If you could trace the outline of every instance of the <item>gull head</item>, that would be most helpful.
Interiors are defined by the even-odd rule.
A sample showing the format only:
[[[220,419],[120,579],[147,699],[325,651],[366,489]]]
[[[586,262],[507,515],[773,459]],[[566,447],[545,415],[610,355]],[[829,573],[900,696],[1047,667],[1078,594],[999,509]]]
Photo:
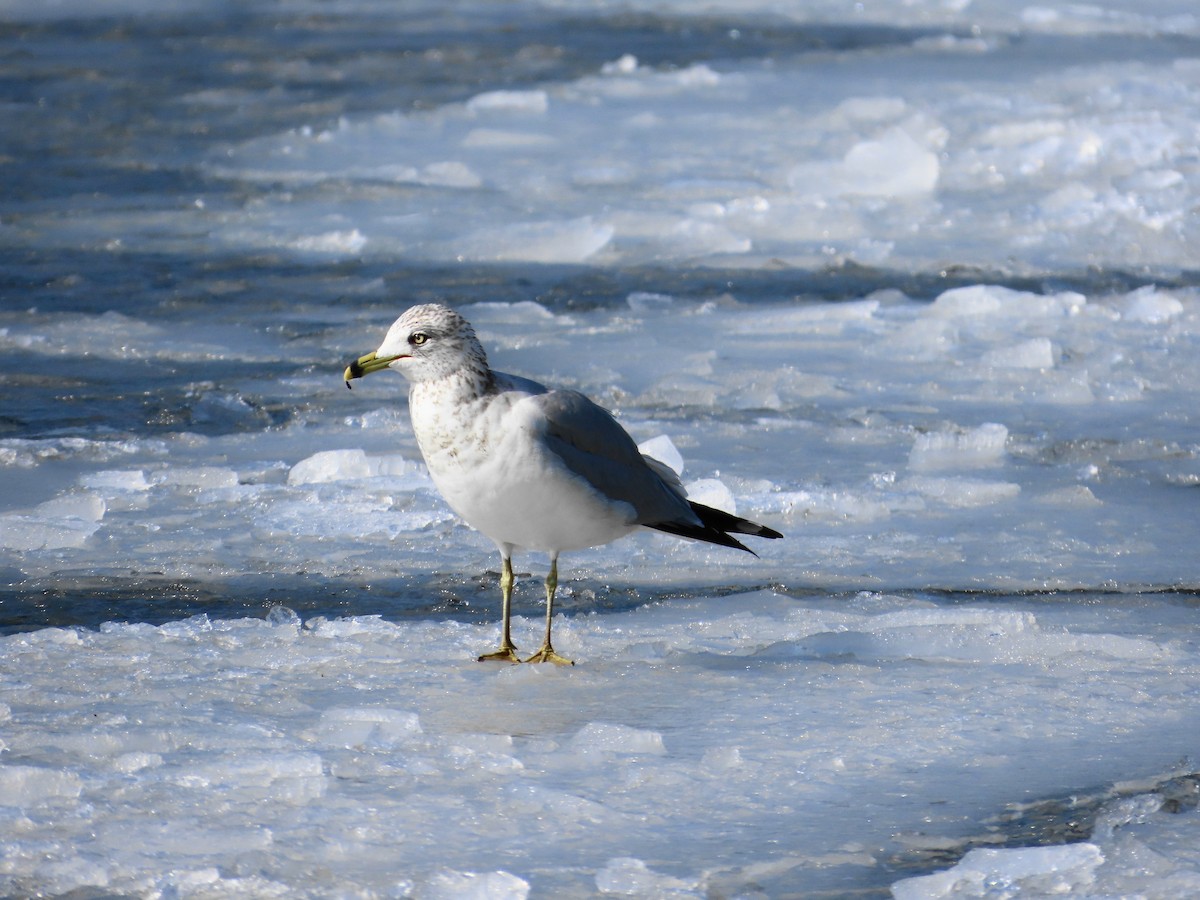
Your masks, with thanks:
[[[412,382],[434,381],[462,371],[484,376],[488,370],[486,356],[470,324],[455,311],[441,304],[424,304],[410,308],[393,323],[378,349],[357,359],[346,368],[344,375],[348,387],[351,380],[388,368],[396,369]]]

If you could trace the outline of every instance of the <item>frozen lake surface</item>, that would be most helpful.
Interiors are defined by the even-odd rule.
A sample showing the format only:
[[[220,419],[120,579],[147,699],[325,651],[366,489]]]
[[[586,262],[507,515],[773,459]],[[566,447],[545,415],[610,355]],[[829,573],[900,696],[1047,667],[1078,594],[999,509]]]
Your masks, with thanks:
[[[1188,2],[811,4],[691,4],[380,3],[17,2],[0,11],[0,178],[0,896],[143,897],[844,897],[1186,896],[1200,892],[1198,785],[1200,359],[1200,18]],[[475,325],[495,368],[586,391],[682,476],[694,496],[784,532],[753,556],[649,533],[562,558],[556,642],[575,668],[475,664],[496,643],[499,598],[494,547],[455,518],[430,484],[408,424],[404,379],[384,373],[346,392],[340,374],[409,305],[437,299],[457,306]],[[545,559],[519,554],[514,639],[531,650],[539,633]]]

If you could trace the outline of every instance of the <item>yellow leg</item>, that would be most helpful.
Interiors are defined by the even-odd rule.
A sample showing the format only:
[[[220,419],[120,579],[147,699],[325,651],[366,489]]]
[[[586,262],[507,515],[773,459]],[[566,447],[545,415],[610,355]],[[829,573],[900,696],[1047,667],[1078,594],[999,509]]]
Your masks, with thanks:
[[[504,555],[502,562],[502,570],[500,580],[500,584],[502,592],[502,632],[500,648],[496,651],[479,656],[478,661],[496,661],[521,662],[511,638],[510,631],[511,600],[514,582],[511,560],[510,556]]]
[[[550,662],[560,665],[574,665],[574,662],[561,656],[553,649],[551,641],[551,630],[554,598],[557,586],[557,554],[551,557],[549,572],[545,580],[546,604],[547,608],[545,633],[543,643],[540,649],[525,661],[530,663]]]

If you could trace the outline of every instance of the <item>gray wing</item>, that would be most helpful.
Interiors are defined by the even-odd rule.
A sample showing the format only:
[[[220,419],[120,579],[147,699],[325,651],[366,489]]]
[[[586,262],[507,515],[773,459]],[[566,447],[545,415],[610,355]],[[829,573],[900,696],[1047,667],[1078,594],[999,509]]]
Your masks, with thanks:
[[[632,438],[608,412],[577,391],[555,390],[535,397],[544,418],[544,443],[572,473],[584,480],[604,497],[629,504],[636,512],[635,523],[652,527],[671,523],[683,526],[695,526],[701,523],[687,500],[678,478],[660,463],[649,460],[641,454]]]
[[[781,538],[781,534],[775,530],[729,513],[689,501],[677,475],[661,462],[642,455],[633,440],[608,412],[577,392],[558,390],[535,395],[542,418],[542,443],[567,469],[608,499],[629,504],[635,511],[634,523],[679,536],[708,542],[754,553],[731,534],[745,534],[765,538]]]

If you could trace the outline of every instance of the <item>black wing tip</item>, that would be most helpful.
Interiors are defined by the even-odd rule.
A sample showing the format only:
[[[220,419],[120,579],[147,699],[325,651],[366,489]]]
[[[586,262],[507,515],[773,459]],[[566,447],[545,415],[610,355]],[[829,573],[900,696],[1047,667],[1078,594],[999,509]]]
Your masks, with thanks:
[[[782,533],[770,528],[721,510],[690,501],[687,501],[701,522],[699,526],[687,524],[673,523],[648,524],[648,527],[668,533],[745,551],[758,558],[757,553],[732,536],[729,532],[771,539],[783,538]]]
[[[730,535],[715,528],[674,523],[646,524],[647,527],[677,536],[742,550],[758,557],[754,551]]]
[[[783,534],[773,529],[737,516],[728,512],[689,501],[689,505],[705,526],[724,532],[743,534],[770,539],[777,539],[782,538]]]

